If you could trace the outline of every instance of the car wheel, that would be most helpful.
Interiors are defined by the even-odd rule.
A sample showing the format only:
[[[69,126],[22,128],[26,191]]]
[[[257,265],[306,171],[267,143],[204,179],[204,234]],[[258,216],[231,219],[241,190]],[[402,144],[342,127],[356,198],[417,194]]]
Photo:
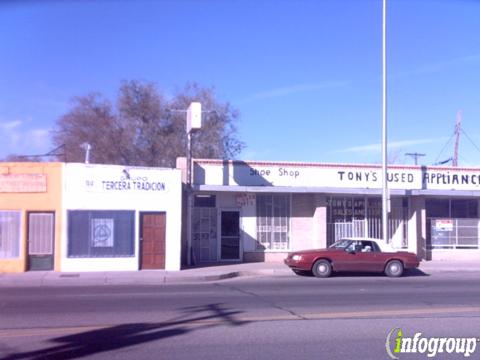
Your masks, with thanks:
[[[330,276],[332,271],[332,267],[330,262],[328,260],[322,259],[316,261],[313,266],[312,269],[313,274],[317,277],[325,278]]]
[[[397,260],[393,260],[389,262],[388,262],[385,269],[385,274],[390,277],[399,277],[403,275],[404,269],[402,262]]]

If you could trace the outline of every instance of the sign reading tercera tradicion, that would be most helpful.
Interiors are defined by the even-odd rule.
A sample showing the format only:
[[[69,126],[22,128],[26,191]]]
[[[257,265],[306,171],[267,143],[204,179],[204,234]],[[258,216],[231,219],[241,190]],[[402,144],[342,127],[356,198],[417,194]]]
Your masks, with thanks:
[[[76,166],[68,165],[68,172],[66,181],[68,191],[84,191],[88,192],[120,194],[132,193],[139,194],[141,193],[146,194],[163,193],[168,191],[168,185],[164,175],[159,171],[155,169],[139,168],[127,168],[112,165],[106,166],[97,165],[93,166],[84,165]]]
[[[44,174],[0,174],[0,193],[40,193],[47,192],[47,176]]]
[[[298,163],[273,163],[232,161],[228,162],[205,160],[199,160],[195,167],[195,183],[201,185],[276,186],[328,187],[343,188],[381,189],[382,185],[382,173],[381,166],[375,165],[312,164]],[[428,167],[430,168],[390,166],[388,170],[388,187],[392,189],[402,189],[407,190],[420,189],[447,190],[480,190],[480,168],[475,169]]]

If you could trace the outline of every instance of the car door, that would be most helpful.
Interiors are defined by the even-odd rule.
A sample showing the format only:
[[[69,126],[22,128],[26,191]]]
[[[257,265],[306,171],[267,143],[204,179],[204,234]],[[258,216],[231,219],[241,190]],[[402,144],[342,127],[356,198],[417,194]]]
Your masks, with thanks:
[[[361,241],[361,246],[360,251],[356,252],[357,258],[357,271],[370,272],[375,272],[382,271],[383,264],[383,260],[380,252],[378,251],[379,249],[373,241]]]
[[[355,251],[355,247],[359,245],[359,241],[354,241],[344,250],[339,250],[335,255],[336,260],[334,266],[335,271],[361,271],[361,264],[362,258],[357,255],[359,255],[357,251]]]

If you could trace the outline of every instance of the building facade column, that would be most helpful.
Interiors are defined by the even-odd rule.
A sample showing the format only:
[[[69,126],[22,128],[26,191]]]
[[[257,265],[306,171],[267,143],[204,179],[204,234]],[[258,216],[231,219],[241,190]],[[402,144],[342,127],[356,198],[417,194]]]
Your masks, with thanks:
[[[428,259],[429,256],[426,241],[426,214],[425,197],[409,197],[408,230],[408,251],[416,253],[421,259]]]
[[[314,203],[315,209],[313,220],[313,244],[312,244],[314,248],[323,248],[327,247],[327,197],[322,194],[315,194],[315,199]]]

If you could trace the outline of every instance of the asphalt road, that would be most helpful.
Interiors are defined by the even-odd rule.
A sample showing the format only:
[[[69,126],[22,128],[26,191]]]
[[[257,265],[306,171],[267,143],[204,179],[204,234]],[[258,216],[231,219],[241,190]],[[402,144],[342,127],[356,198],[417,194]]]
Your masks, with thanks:
[[[338,276],[327,279],[308,277],[257,277],[228,280],[213,283],[149,286],[43,287],[0,288],[0,358],[15,359],[49,358],[72,359],[84,357],[98,359],[268,359],[388,359],[385,343],[387,335],[393,328],[400,328],[407,336],[419,332],[428,337],[480,337],[480,273],[437,273],[430,276],[417,275],[394,279],[378,276]],[[427,359],[426,355],[401,354],[400,359],[419,358]],[[440,354],[447,358],[465,358],[461,355]],[[471,358],[480,358],[479,348]]]

